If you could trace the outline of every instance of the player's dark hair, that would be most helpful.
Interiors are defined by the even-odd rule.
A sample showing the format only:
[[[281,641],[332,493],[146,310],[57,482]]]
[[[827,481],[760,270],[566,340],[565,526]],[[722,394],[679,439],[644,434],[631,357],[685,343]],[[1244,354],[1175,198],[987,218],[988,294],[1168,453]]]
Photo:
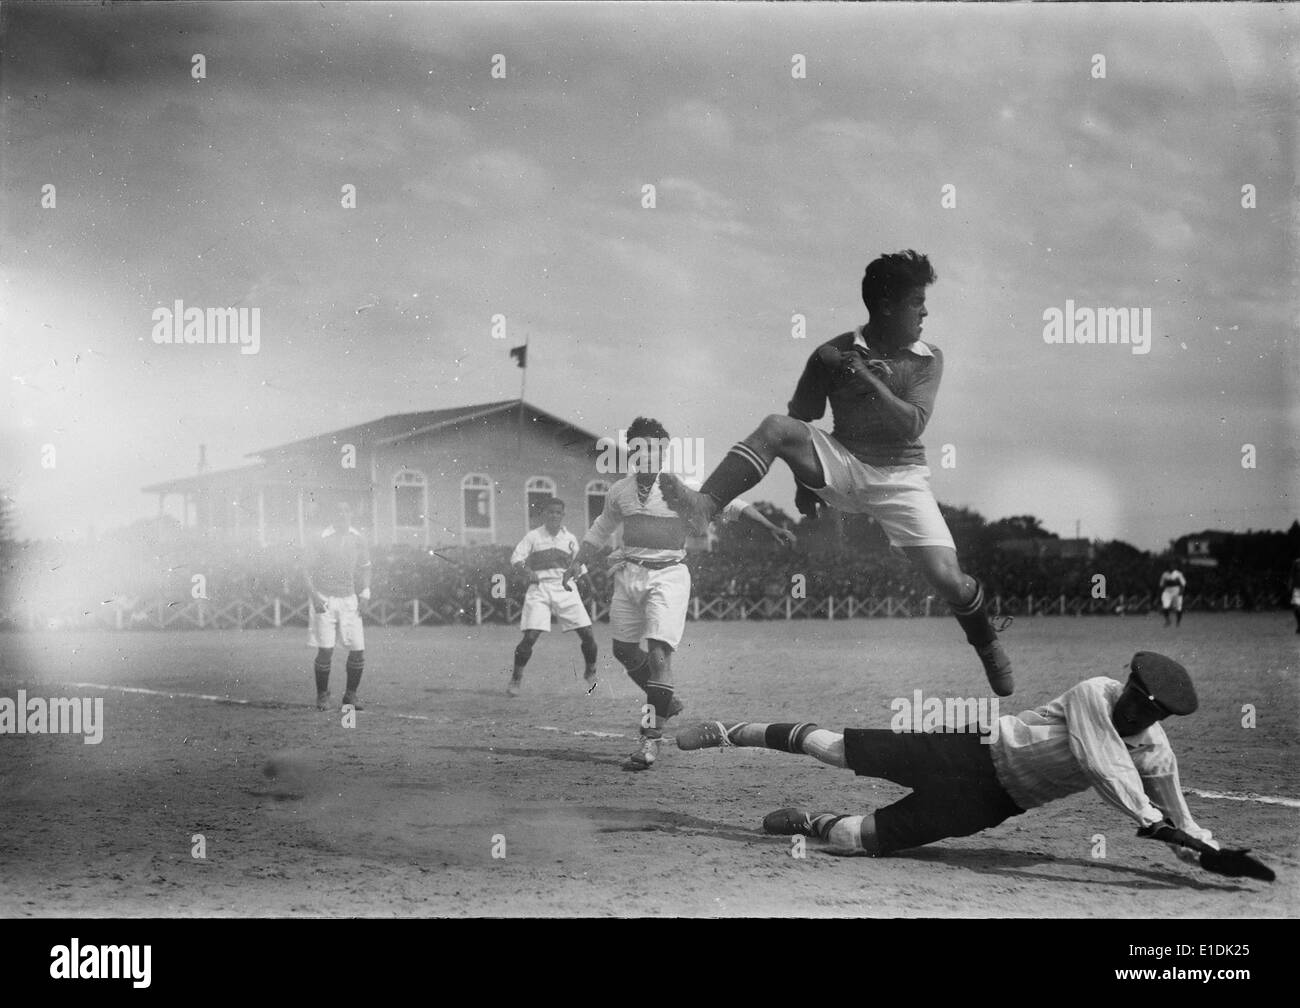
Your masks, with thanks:
[[[628,443],[638,438],[648,441],[651,440],[666,439],[670,437],[664,426],[656,419],[644,417],[637,417],[628,428],[626,432]]]
[[[909,249],[891,254],[883,254],[867,266],[861,284],[861,293],[864,304],[873,313],[878,305],[894,302],[912,288],[928,286],[937,280],[937,276],[927,256]]]
[[[566,508],[565,501],[555,497],[551,497],[544,501],[541,509],[544,511],[557,505],[562,511]]]

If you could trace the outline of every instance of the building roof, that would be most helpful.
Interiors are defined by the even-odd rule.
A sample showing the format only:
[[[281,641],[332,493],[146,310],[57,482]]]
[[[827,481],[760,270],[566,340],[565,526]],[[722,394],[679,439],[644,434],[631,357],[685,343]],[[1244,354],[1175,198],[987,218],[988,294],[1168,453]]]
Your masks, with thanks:
[[[233,469],[199,473],[162,482],[141,488],[147,493],[175,493],[219,485],[231,479],[255,474],[274,481],[295,482],[301,477],[293,468],[290,457],[301,451],[347,443],[371,447],[394,443],[513,411],[521,405],[520,399],[394,415],[249,453],[248,457],[257,458],[261,461]],[[593,453],[599,436],[523,401],[523,407],[531,422],[547,422],[572,430],[575,442],[587,441]]]
[[[387,416],[376,420],[249,453],[249,457],[262,457],[327,444],[351,443],[373,445],[389,444],[513,410],[521,405],[521,400],[513,399],[489,403]],[[590,439],[594,451],[597,436],[525,402],[522,406],[536,419],[540,418],[571,429],[583,439]]]

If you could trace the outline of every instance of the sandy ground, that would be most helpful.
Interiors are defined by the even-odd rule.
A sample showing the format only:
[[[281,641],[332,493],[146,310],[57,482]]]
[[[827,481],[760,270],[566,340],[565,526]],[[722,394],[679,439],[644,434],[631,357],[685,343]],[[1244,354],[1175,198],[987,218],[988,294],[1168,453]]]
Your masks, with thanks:
[[[788,839],[762,836],[757,827],[765,811],[792,803],[827,811],[863,812],[904,792],[800,757],[758,750],[683,752],[667,746],[654,771],[630,775],[618,767],[633,742],[640,698],[609,656],[608,627],[599,626],[602,678],[587,696],[575,637],[551,633],[538,643],[521,698],[503,695],[516,632],[503,627],[368,630],[367,707],[348,728],[338,712],[316,712],[305,630],[1,635],[0,695],[103,696],[106,723],[103,743],[86,746],[78,736],[0,735],[0,911],[2,915],[618,916],[639,915],[1281,917],[1300,911],[1300,809],[1188,794],[1196,820],[1233,845],[1253,847],[1279,871],[1275,884],[1223,879],[1177,862],[1162,846],[1136,839],[1131,822],[1089,792],[1032,812],[985,833],[886,859],[838,859],[816,851],[796,859]],[[1005,636],[1018,668],[1018,690],[1003,713],[1041,703],[1091,674],[1116,676],[1135,649],[1160,649],[1186,662],[1201,689],[1201,711],[1168,724],[1188,790],[1300,798],[1296,641],[1289,614],[1191,616],[1180,630],[1166,630],[1158,618],[1022,619]],[[888,727],[890,700],[919,688],[929,695],[980,695],[985,680],[954,624],[938,620],[689,624],[676,675],[688,709],[676,727],[711,717]],[[122,688],[228,697],[245,703],[127,691]],[[1244,704],[1255,705],[1257,727],[1242,728]],[[334,695],[342,693],[342,657],[335,656]],[[201,833],[206,857],[192,856]],[[1106,857],[1092,857],[1100,834]]]

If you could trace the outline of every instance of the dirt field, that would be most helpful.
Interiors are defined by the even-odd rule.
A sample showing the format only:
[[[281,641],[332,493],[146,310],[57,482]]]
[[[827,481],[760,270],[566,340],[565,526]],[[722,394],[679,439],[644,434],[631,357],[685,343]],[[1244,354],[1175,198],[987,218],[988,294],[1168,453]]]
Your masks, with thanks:
[[[602,674],[594,694],[585,695],[576,638],[552,634],[539,641],[521,698],[503,695],[516,632],[508,627],[368,630],[368,669],[355,728],[314,709],[306,631],[0,635],[0,695],[103,696],[106,728],[99,746],[65,735],[0,735],[0,915],[572,916],[579,915],[1031,916],[1295,917],[1300,866],[1297,652],[1290,616],[1281,614],[1192,616],[1175,632],[1155,618],[1022,619],[1004,637],[1018,667],[1018,690],[1003,713],[1039,704],[1091,674],[1115,675],[1135,649],[1163,650],[1188,664],[1202,693],[1199,713],[1168,723],[1192,812],[1216,836],[1260,852],[1278,871],[1277,883],[1234,882],[1179,863],[1163,847],[1135,838],[1133,824],[1090,792],[1030,813],[983,834],[887,859],[792,857],[790,841],[757,832],[763,813],[786,804],[859,813],[904,793],[800,757],[758,750],[683,752],[668,745],[651,773],[625,774],[618,764],[632,746],[641,698],[609,656],[608,627],[598,626]],[[674,727],[708,717],[816,721],[828,727],[889,726],[889,701],[919,688],[932,696],[980,695],[986,688],[978,664],[949,620],[689,624],[676,675],[687,710]],[[1195,791],[1289,797],[1291,805],[1199,796]],[[1242,728],[1242,705],[1254,704],[1258,727]],[[207,858],[192,857],[194,834],[203,835]],[[336,656],[333,691],[342,693],[342,656]],[[1092,858],[1097,833],[1105,837],[1106,858]],[[505,858],[493,858],[494,837],[504,837]],[[168,694],[226,696],[242,704]]]

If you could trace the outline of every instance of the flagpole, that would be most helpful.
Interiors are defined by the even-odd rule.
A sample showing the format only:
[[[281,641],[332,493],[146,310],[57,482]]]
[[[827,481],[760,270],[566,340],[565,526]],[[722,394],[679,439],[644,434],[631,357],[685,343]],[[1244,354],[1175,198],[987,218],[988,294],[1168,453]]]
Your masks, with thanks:
[[[517,455],[522,457],[522,436],[524,424],[524,402],[526,387],[528,334],[526,332],[523,357],[523,365],[521,369],[521,385],[517,437]]]

